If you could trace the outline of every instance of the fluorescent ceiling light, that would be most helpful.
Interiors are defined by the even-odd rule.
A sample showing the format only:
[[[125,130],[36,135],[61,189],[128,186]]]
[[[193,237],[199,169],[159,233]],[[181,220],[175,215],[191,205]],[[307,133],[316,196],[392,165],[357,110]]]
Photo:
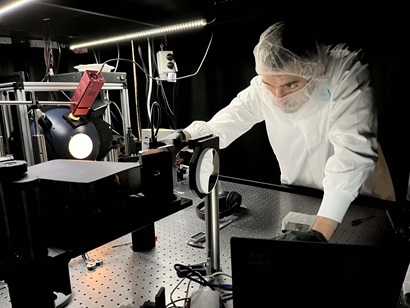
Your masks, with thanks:
[[[11,4],[1,7],[0,8],[0,17],[21,7],[34,1],[35,0],[23,0],[19,1],[16,1],[11,3]]]
[[[98,40],[92,41],[71,45],[70,48],[71,50],[105,44],[117,42],[121,41],[132,40],[142,38],[158,36],[176,32],[180,32],[197,28],[205,26],[207,23],[205,19],[198,20],[162,27],[157,28],[133,33],[110,37],[105,39]]]

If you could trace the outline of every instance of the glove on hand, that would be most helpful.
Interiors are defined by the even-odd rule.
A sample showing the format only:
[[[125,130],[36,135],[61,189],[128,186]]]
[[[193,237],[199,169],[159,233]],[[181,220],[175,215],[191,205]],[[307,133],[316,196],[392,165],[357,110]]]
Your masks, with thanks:
[[[327,242],[326,238],[323,235],[323,234],[315,230],[310,230],[306,232],[291,230],[273,238],[275,240],[279,239],[277,240],[297,241],[301,241],[320,242]]]
[[[157,147],[167,145],[174,145],[176,149],[177,153],[178,152],[184,147],[187,145],[185,135],[182,130],[178,130],[162,138],[157,140],[156,148]]]

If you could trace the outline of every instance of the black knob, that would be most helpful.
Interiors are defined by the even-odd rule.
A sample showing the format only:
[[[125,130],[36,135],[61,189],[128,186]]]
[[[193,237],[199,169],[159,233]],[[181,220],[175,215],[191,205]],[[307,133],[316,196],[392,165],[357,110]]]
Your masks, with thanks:
[[[18,160],[11,160],[13,161],[8,161],[0,162],[0,182],[13,181],[22,178],[28,170],[26,161]]]

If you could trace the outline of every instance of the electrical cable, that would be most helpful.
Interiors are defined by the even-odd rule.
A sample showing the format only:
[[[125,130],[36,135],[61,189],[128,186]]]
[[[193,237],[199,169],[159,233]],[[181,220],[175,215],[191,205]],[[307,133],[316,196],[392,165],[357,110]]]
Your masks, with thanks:
[[[138,97],[138,88],[137,73],[135,64],[132,65],[133,78],[134,84],[133,83],[134,89],[135,110],[135,111],[137,126],[138,137],[137,140],[140,141],[142,140],[142,133],[140,115],[140,111]],[[130,41],[131,45],[131,53],[132,59],[134,62],[135,58],[134,41],[132,40]]]
[[[98,57],[97,55],[94,48],[92,48],[93,53],[95,61],[95,63],[100,63],[100,59],[99,50],[98,53]]]
[[[142,65],[142,67],[138,65],[137,64],[134,60],[133,62],[134,64],[138,66],[139,66],[139,67],[142,71],[143,72],[145,73],[147,71],[145,63],[143,60],[142,52],[141,47],[142,46],[138,45],[138,53],[140,57]]]
[[[211,33],[211,37],[210,39],[204,55],[196,72],[192,74],[179,77],[176,77],[175,80],[179,80],[195,76],[196,75],[197,75],[201,68],[207,55],[213,39],[213,33]]]
[[[158,73],[158,66],[155,55],[153,54],[151,55],[152,59],[151,59],[154,64],[153,67],[153,72],[152,70],[151,74],[153,77],[155,73]],[[151,42],[151,50],[155,50],[153,42],[153,39]]]
[[[175,303],[182,301],[187,301],[190,299],[188,298],[181,298],[176,300],[175,300],[171,303],[169,303],[165,306],[166,308],[171,307],[179,308],[179,306],[176,306]],[[187,308],[190,306],[185,306],[184,304],[183,308]]]
[[[168,110],[170,112],[173,117],[174,115],[174,114],[171,108],[170,108],[168,100],[166,95],[165,90],[162,83],[161,84],[161,88],[160,86],[162,97],[163,95],[164,101],[164,102],[167,108],[165,109]]]
[[[148,81],[148,87],[147,96],[146,100],[147,110],[150,110],[152,90],[153,80],[151,77]],[[147,39],[148,45],[147,43],[148,49],[148,70],[149,68],[148,75],[151,76],[152,76],[152,64],[151,49],[150,40],[148,37]],[[149,113],[148,115],[149,117],[149,119],[152,123],[151,117],[151,113]]]
[[[103,62],[101,67],[98,73],[101,73],[102,69],[103,69],[104,65],[110,62],[119,60],[131,62],[135,64],[145,75],[147,77],[151,79],[156,81],[161,80],[157,77],[154,77],[145,69],[138,63],[130,59],[124,58],[112,58],[114,59],[110,59]],[[211,33],[211,37],[207,47],[204,55],[196,72],[192,74],[179,77],[175,78],[178,80],[194,76],[199,72],[202,66],[207,55],[213,39],[213,33]]]
[[[50,48],[51,44],[50,31],[49,27],[50,21],[51,20],[47,19],[48,22],[46,27],[45,22],[44,24],[45,19],[40,18],[41,24],[42,22],[43,32],[43,42],[44,46],[43,51],[44,62],[46,67],[45,74],[45,75],[41,81],[44,81],[48,79],[50,74],[50,69],[52,65],[51,63],[52,55],[52,49]]]
[[[154,108],[156,108],[157,114],[157,124],[156,126],[153,124],[153,120],[152,120],[150,125],[151,129],[152,141],[156,141],[157,138],[161,120],[161,117],[160,106],[156,101],[152,104],[150,112],[151,116],[151,119],[153,119],[154,113]],[[156,127],[156,129],[154,133],[154,131],[154,127]]]
[[[183,277],[188,278],[193,281],[203,286],[209,286],[208,282],[198,271],[194,270],[189,266],[188,266],[181,264],[175,264],[174,267],[177,273],[178,277]],[[211,289],[214,290],[214,288],[210,286]]]
[[[122,112],[117,103],[113,101],[110,101],[110,104],[114,105],[121,119],[121,121],[117,119],[117,118],[112,110],[110,108],[110,113],[111,115],[117,123],[121,123],[123,118]],[[124,131],[122,136],[125,136],[126,132],[125,133]],[[122,126],[121,129],[123,130]]]
[[[211,275],[205,276],[204,276],[197,271],[193,269],[192,268],[192,267],[180,264],[176,264],[175,263],[174,268],[177,272],[178,277],[185,277],[194,281],[204,286],[210,287],[213,291],[215,287],[223,290],[230,291],[232,290],[232,285],[230,284],[219,284],[211,283],[206,280],[206,278],[211,278],[220,275],[225,275],[229,277],[231,277],[229,275],[221,272],[215,273]],[[193,278],[196,277],[198,278]]]
[[[53,138],[53,137],[50,130],[47,126],[47,123],[44,127],[42,126],[40,121],[40,123],[39,123],[43,130],[43,135],[44,137],[48,142],[51,147],[51,149],[53,152],[55,156],[57,156],[57,152]],[[33,108],[37,108],[38,106],[38,104],[36,105],[27,112],[30,113],[31,113],[33,124],[35,120],[36,121],[35,117],[37,116]],[[32,93],[29,94],[32,96]],[[37,99],[36,102],[38,103]],[[46,116],[45,113],[44,116]]]
[[[62,51],[61,46],[62,45],[58,44],[58,52],[59,50],[58,58],[57,62],[55,66],[56,67],[54,73],[57,74],[58,74],[59,70],[60,62],[62,54]]]
[[[173,298],[172,298],[174,293],[185,279],[184,277],[175,287],[175,288],[172,289],[170,293],[170,300],[171,302],[165,307],[170,307],[170,305],[173,305],[173,307],[178,307],[174,304],[178,301],[184,300],[185,302],[188,298],[188,297],[177,300],[173,300]],[[188,285],[189,285],[191,281],[189,281]]]
[[[189,280],[185,293],[186,295],[185,299],[186,299],[184,303],[184,307],[189,307],[190,305],[190,303],[189,290],[191,286],[192,280]]]
[[[120,50],[118,42],[116,45],[117,47],[117,58],[119,59],[120,57]],[[117,72],[118,67],[119,63],[119,60],[117,60],[116,63],[115,67],[113,71],[116,72]]]
[[[166,95],[165,91],[163,88],[162,81],[157,88],[157,98],[161,97],[160,96],[158,92],[161,90],[162,97],[164,100],[164,104],[165,106],[160,105],[168,117],[169,121],[171,121],[172,122],[167,124],[169,124],[169,128],[174,129],[176,129],[176,125],[175,116],[172,110],[169,105]]]
[[[156,135],[154,131],[153,122],[151,118],[153,114],[152,111],[153,111],[150,105],[150,102],[152,90],[152,81],[155,80],[160,82],[161,80],[157,77],[153,77],[152,70],[153,70],[152,66],[153,58],[151,52],[151,42],[149,38],[147,38],[148,44],[148,57],[149,63],[148,68],[149,70],[147,72],[145,65],[143,67],[135,61],[130,59],[117,57],[117,58],[110,59],[103,62],[101,67],[98,73],[101,73],[105,64],[106,64],[112,61],[121,61],[121,60],[130,62],[135,64],[145,75],[147,79],[147,87],[146,91],[147,95],[147,110],[152,110],[148,114],[148,118],[151,128],[152,138],[155,138]],[[202,66],[207,55],[212,42],[213,37],[213,33],[211,33],[211,37],[204,55],[196,72],[192,74],[175,78],[178,80],[194,76],[199,72]],[[165,96],[165,92],[163,92],[163,97],[168,110],[169,110],[173,113]],[[141,52],[139,47],[139,52],[141,59]],[[172,119],[172,122],[175,123],[175,119]],[[161,124],[158,122],[158,126]],[[159,126],[157,130],[158,133]]]
[[[218,289],[224,292],[226,291],[230,292],[220,295],[220,307],[225,307],[224,303],[232,298],[232,284],[211,283],[206,279],[213,278],[220,276],[226,276],[232,279],[232,276],[223,272],[216,272],[212,274],[204,276],[200,273],[192,268],[193,267],[180,264],[174,264],[174,268],[177,272],[178,277],[187,278],[197,283],[203,287],[208,287],[212,290]]]

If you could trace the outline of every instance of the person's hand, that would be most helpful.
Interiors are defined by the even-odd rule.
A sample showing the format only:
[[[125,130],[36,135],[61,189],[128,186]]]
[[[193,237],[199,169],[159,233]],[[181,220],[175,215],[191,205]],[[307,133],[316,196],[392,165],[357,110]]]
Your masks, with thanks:
[[[280,235],[273,238],[275,240],[299,241],[322,242],[327,242],[326,238],[323,235],[323,234],[315,230],[310,230],[306,232],[292,230],[288,231]]]
[[[178,130],[164,137],[159,139],[151,144],[150,143],[150,148],[155,148],[166,145],[174,145],[176,149],[177,153],[178,152],[187,145],[186,138],[186,137],[182,130]]]

